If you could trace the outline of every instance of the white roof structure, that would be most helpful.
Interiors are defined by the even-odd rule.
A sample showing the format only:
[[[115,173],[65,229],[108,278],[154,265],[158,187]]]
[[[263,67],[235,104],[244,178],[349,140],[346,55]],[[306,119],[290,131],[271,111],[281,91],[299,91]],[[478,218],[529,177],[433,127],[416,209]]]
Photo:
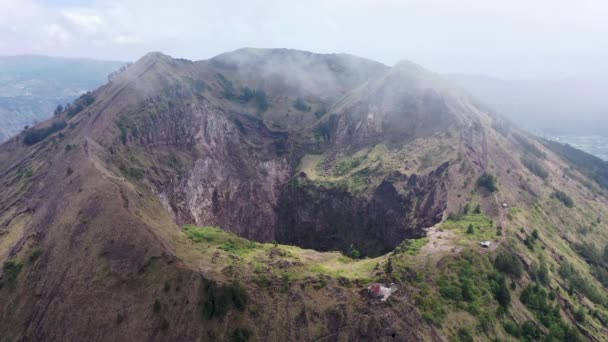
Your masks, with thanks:
[[[489,246],[493,243],[490,241],[483,241],[479,243],[481,244],[480,245],[485,248],[491,247]]]
[[[398,288],[395,284],[391,284],[389,288],[381,284],[377,283],[376,283],[369,286],[368,291],[376,298],[381,300],[379,301],[385,302],[392,294],[398,290]]]

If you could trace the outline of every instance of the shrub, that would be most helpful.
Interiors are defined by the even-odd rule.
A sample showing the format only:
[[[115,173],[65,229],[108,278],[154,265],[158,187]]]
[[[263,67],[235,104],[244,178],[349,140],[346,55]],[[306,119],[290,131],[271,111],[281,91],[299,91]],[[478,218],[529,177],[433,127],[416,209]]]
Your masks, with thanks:
[[[459,341],[464,342],[474,342],[474,339],[472,335],[469,331],[469,330],[464,328],[460,328],[458,331],[458,337]]]
[[[570,288],[569,293],[574,291],[576,289],[587,296],[591,301],[597,304],[601,304],[605,303],[605,298],[601,291],[597,289],[594,285],[580,274],[571,264],[567,262],[563,262],[560,266],[559,273],[563,278],[570,282]]]
[[[272,284],[270,279],[264,274],[258,274],[252,279],[254,283],[261,287],[268,287]]]
[[[535,323],[529,320],[525,322],[524,322],[521,327],[520,332],[521,337],[526,341],[539,341],[542,334],[541,330],[537,327]]]
[[[518,337],[521,335],[521,331],[519,327],[515,324],[515,322],[510,321],[507,321],[503,322],[503,329],[510,335],[514,337]]]
[[[34,128],[28,129],[25,133],[23,142],[28,145],[32,145],[44,139],[50,135],[63,129],[67,126],[66,122],[63,120],[53,122],[50,126],[38,129]]]
[[[215,282],[210,281],[205,284],[206,299],[203,306],[203,311],[204,315],[208,320],[216,317],[221,318],[233,307],[240,310],[244,309],[248,301],[248,296],[244,287],[237,281],[219,287]]]
[[[331,122],[328,120],[319,124],[314,130],[315,135],[319,138],[323,139],[323,141],[329,142],[331,137],[332,130],[332,126]]]
[[[42,249],[38,247],[37,247],[33,249],[28,259],[32,263],[36,261],[42,254]]]
[[[477,205],[476,206],[473,211],[474,214],[479,214],[481,213],[481,209],[479,204]]]
[[[493,285],[493,293],[494,297],[501,307],[506,311],[510,305],[511,301],[511,296],[509,290],[506,285],[505,277],[499,277]]]
[[[564,192],[562,191],[556,191],[550,196],[557,199],[563,203],[566,207],[571,208],[574,206],[573,200]]]
[[[263,112],[267,110],[270,106],[266,93],[263,91],[258,90],[254,92],[254,98],[257,104],[257,107],[260,112]]]
[[[521,278],[523,268],[520,261],[518,257],[514,252],[510,251],[504,251],[496,256],[494,264],[496,268],[501,272],[509,275],[517,279]]]
[[[475,230],[473,224],[469,224],[469,225],[466,232],[468,234],[474,234],[475,232]]]
[[[75,100],[73,104],[67,106],[67,115],[68,117],[72,117],[79,113],[94,102],[95,100],[91,93],[85,93],[80,97],[76,100]]]
[[[586,315],[585,310],[581,305],[574,313],[574,317],[576,321],[580,323],[584,323],[586,318]]]
[[[63,111],[63,107],[60,105],[58,105],[54,111],[54,116],[56,116],[60,115]]]
[[[251,334],[249,330],[245,328],[238,328],[233,331],[232,337],[232,341],[235,342],[247,342],[249,339]]]
[[[541,165],[538,161],[531,158],[532,157],[524,156],[521,160],[522,164],[531,172],[535,175],[542,179],[547,179],[549,175],[549,174]]]
[[[463,300],[461,288],[455,285],[451,284],[445,284],[439,288],[439,292],[443,298],[450,300],[457,301],[461,301]]]
[[[156,299],[155,300],[153,304],[153,311],[156,313],[160,312],[161,308],[161,304],[158,298]]]
[[[4,263],[4,276],[6,279],[8,283],[13,283],[17,278],[22,269],[23,265],[23,264],[15,260],[10,260],[5,262]]]
[[[488,191],[492,193],[497,191],[496,179],[495,178],[492,174],[487,173],[483,173],[478,179],[477,182],[478,186],[486,188]]]

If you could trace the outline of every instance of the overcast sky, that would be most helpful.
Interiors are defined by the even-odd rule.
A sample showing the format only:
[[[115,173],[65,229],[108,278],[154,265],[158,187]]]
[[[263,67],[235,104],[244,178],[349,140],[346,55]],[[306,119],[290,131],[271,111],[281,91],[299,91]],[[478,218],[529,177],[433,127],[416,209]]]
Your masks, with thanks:
[[[280,0],[171,0],[0,0],[0,55],[31,54],[122,60],[135,60],[149,51],[160,51],[172,56],[197,60],[242,47],[284,47],[323,52],[345,52],[377,60],[390,65],[401,59],[408,59],[437,72],[470,72],[512,78],[558,77],[568,75],[608,71],[608,0],[386,0],[304,0],[300,1]]]

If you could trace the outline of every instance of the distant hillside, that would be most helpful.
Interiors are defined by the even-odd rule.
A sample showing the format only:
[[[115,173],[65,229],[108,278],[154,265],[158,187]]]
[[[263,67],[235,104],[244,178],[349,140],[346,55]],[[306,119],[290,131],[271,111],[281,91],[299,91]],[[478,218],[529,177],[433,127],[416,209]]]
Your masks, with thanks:
[[[447,79],[460,86],[485,105],[506,116],[521,126],[531,129],[554,133],[597,134],[604,134],[608,128],[608,99],[605,95],[605,89],[608,89],[608,74],[597,74],[553,80],[504,80],[479,75],[461,74],[446,75]]]
[[[124,62],[59,58],[40,56],[9,56],[0,58],[0,143],[18,132],[26,125],[30,125],[48,119],[57,105],[70,102],[85,91],[92,90],[106,82],[108,74],[124,65]]]

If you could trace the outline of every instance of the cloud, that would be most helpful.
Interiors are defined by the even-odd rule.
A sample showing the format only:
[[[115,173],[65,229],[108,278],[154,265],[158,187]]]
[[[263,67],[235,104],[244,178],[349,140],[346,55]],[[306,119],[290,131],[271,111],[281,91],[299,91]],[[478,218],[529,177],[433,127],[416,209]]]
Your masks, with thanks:
[[[604,62],[608,53],[607,30],[608,3],[601,0],[514,0],[506,2],[479,0],[311,0],[307,1],[271,0],[175,0],[171,2],[156,0],[90,0],[77,6],[56,4],[50,7],[44,0],[1,0],[0,5],[0,54],[30,53],[132,60],[152,50],[159,50],[177,57],[202,59],[244,46],[296,48],[321,52],[348,52],[391,64],[402,59],[410,59],[439,72],[478,72],[510,77],[528,77],[589,72],[608,67]]]

